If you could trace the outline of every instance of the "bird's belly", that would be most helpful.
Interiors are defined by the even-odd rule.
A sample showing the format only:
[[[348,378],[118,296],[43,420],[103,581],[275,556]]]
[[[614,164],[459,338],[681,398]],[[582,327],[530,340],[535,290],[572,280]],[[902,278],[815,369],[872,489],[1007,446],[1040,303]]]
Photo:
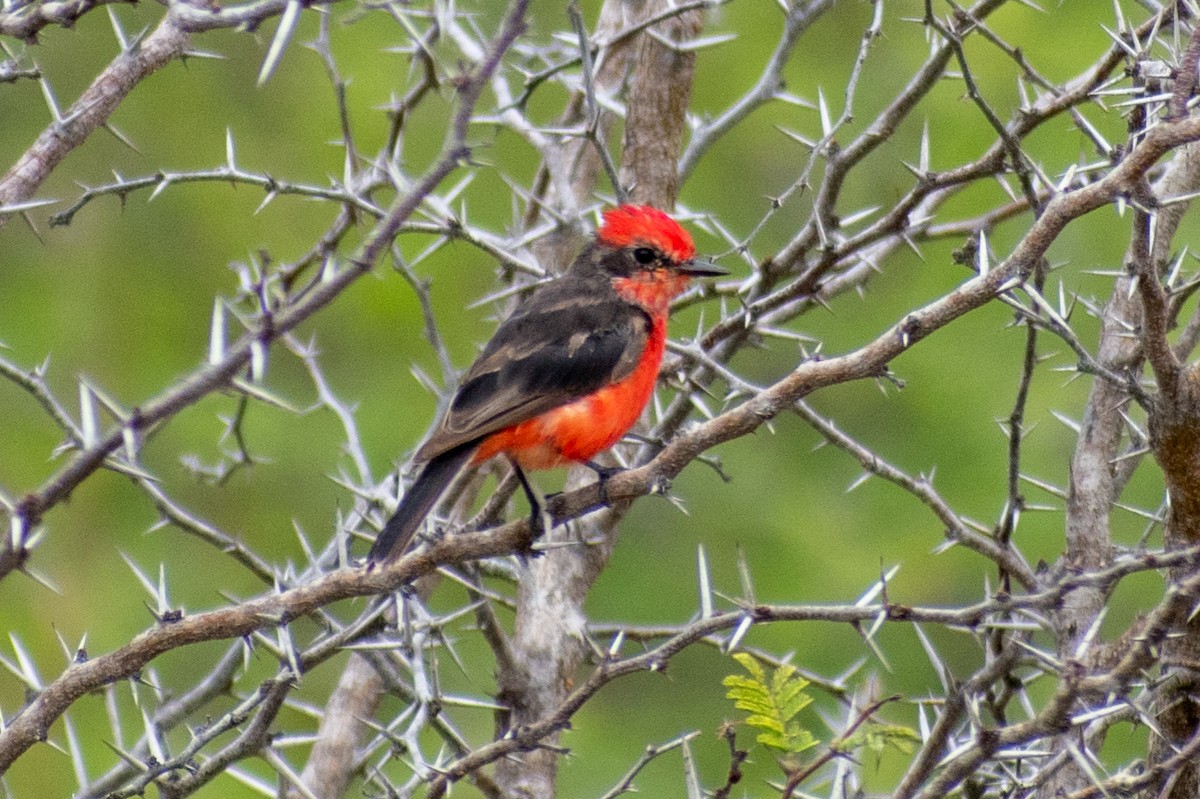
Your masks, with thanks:
[[[473,460],[478,463],[500,453],[506,453],[524,469],[533,470],[553,468],[575,462],[585,462],[614,445],[638,420],[653,391],[661,358],[663,344],[652,339],[641,362],[629,376],[592,394],[495,433],[483,441]]]

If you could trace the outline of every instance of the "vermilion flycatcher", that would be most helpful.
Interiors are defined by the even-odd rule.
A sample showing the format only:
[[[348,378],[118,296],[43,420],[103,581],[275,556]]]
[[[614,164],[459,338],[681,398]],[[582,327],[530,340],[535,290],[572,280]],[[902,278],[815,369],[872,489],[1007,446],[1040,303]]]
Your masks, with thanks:
[[[692,237],[666,213],[648,206],[623,205],[604,213],[603,226],[562,277],[538,287],[498,329],[463,379],[441,424],[414,456],[425,464],[373,545],[369,560],[378,563],[403,554],[419,525],[467,461],[478,464],[500,453],[509,456],[532,502],[534,498],[520,470],[553,468],[574,462],[585,463],[620,440],[635,422],[652,395],[665,346],[669,302],[687,288],[691,278],[727,274],[717,266],[696,259]]]

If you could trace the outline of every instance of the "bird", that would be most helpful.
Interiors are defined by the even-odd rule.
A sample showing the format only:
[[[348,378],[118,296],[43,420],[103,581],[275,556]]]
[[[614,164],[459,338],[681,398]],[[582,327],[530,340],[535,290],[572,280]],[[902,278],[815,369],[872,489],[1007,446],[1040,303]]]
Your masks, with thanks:
[[[697,259],[692,237],[674,218],[650,205],[622,204],[604,211],[596,234],[561,276],[537,286],[499,327],[461,381],[438,425],[413,456],[423,466],[376,538],[367,559],[370,564],[386,563],[405,554],[419,526],[466,464],[480,464],[498,455],[508,457],[539,519],[537,500],[523,472],[580,463],[596,470],[602,482],[613,470],[598,466],[591,459],[616,444],[637,421],[653,393],[665,347],[670,303],[696,278],[715,277],[729,273],[709,261]]]

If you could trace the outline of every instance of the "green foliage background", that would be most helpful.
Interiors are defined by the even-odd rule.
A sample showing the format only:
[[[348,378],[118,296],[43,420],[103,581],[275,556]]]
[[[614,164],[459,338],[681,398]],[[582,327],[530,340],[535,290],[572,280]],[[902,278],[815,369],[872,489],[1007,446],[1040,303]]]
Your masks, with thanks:
[[[244,186],[193,184],[92,203],[66,227],[48,227],[44,210],[0,230],[0,337],[11,359],[29,367],[50,356],[49,383],[62,397],[77,397],[76,380],[84,376],[130,407],[161,390],[205,358],[213,295],[233,292],[237,277],[226,265],[265,252],[278,261],[300,255],[337,212],[331,205],[281,197],[259,211],[263,193]],[[796,419],[783,416],[772,428],[718,449],[732,484],[696,463],[673,486],[690,514],[652,496],[637,502],[622,530],[620,547],[589,601],[594,620],[682,623],[697,610],[696,547],[706,548],[718,590],[737,595],[736,548],[744,550],[760,601],[831,603],[853,601],[889,566],[902,565],[887,591],[894,602],[940,605],[970,602],[995,572],[968,552],[930,553],[943,539],[935,519],[907,495],[875,479],[846,494],[860,470]],[[71,155],[39,195],[66,201],[113,176],[216,167],[223,162],[227,129],[235,141],[240,167],[318,184],[342,170],[332,93],[317,55],[295,45],[265,89],[254,81],[272,31],[220,32],[196,37],[195,46],[222,56],[173,64],[140,87],[112,120],[138,150],[100,133]],[[65,664],[55,633],[100,653],[118,646],[153,621],[121,552],[151,571],[165,561],[174,603],[197,611],[261,589],[220,554],[168,527],[151,532],[155,510],[126,479],[107,473],[89,481],[45,521],[48,533],[33,562],[61,588],[57,595],[20,578],[0,582],[0,628],[19,637],[49,680]],[[989,525],[1005,501],[1006,439],[996,423],[1011,411],[1025,333],[999,304],[964,318],[894,363],[905,389],[860,382],[820,392],[811,401],[848,431],[909,471],[930,473],[957,510]],[[245,429],[259,464],[218,487],[196,480],[178,463],[180,451],[211,464],[220,458],[220,416],[233,413],[237,398],[217,395],[178,416],[148,444],[146,460],[179,500],[278,561],[303,557],[291,525],[324,542],[351,499],[328,478],[342,461],[339,427],[328,412],[300,416],[254,404]],[[400,277],[381,267],[300,331],[317,340],[336,391],[354,403],[377,480],[419,442],[435,411],[434,401],[410,375],[410,365],[437,374],[412,293]],[[672,662],[667,675],[647,674],[617,682],[587,707],[563,742],[577,753],[562,764],[563,796],[598,796],[645,747],[694,728],[704,783],[720,785],[727,762],[716,728],[733,713],[719,684],[733,664],[714,650],[693,649]],[[758,112],[717,145],[684,187],[681,202],[744,235],[797,175],[808,153],[775,126],[820,136],[816,111],[778,104]],[[834,354],[855,347],[968,277],[950,258],[959,241],[894,255],[863,297],[844,296],[792,325]],[[894,201],[913,180],[901,161],[916,162],[923,124],[929,125],[934,170],[976,157],[994,138],[957,80],[940,86],[874,158],[870,178],[849,186],[843,212]],[[749,643],[788,652],[807,670],[835,676],[862,659],[885,691],[917,696],[941,690],[911,628],[896,626],[879,634],[890,670],[846,627],[812,624],[754,629]],[[335,4],[334,46],[364,153],[381,144],[387,124],[380,109],[409,80],[406,57],[386,51],[404,38],[393,21]],[[1052,80],[1077,74],[1110,44],[1099,23],[1112,24],[1109,3],[1073,1],[1039,12],[1015,2],[995,13],[991,23]],[[693,109],[715,115],[753,84],[777,39],[782,13],[772,1],[735,0],[711,14],[707,32],[737,32],[738,40],[699,52]],[[463,309],[493,287],[494,263],[465,244],[456,243],[421,264],[457,365],[464,367],[492,328],[488,308]],[[813,101],[822,89],[835,113],[871,4],[843,1],[810,32],[788,68],[788,90]],[[884,31],[864,74],[851,131],[861,130],[927,56],[919,1],[886,3]],[[38,406],[19,389],[0,381],[0,486],[16,496],[37,486],[58,464],[46,457],[60,441]],[[117,51],[102,11],[69,30],[48,28],[31,52],[65,107]],[[500,230],[514,223],[513,200],[502,175],[527,185],[536,155],[512,134],[481,125],[472,130],[488,163],[464,195],[472,223]],[[1104,299],[1111,283],[1084,270],[1117,268],[1128,224],[1105,209],[1071,227],[1050,252],[1068,289]],[[1026,472],[1063,485],[1075,434],[1048,415],[1051,408],[1077,417],[1089,383],[1064,379],[1034,384]],[[0,87],[0,163],[12,163],[50,119],[40,87],[25,81]],[[6,780],[14,796],[68,795],[76,786],[68,757],[41,746],[21,760]],[[975,37],[967,52],[987,99],[1007,118],[1017,102],[1014,66]],[[1090,148],[1078,134],[1052,123],[1033,137],[1034,156],[1053,175]],[[414,171],[438,150],[443,133],[449,94],[421,113],[407,137],[406,158]],[[1023,519],[1017,542],[1031,559],[1054,560],[1062,546],[1062,514],[1045,513]],[[483,645],[464,628],[458,644],[474,668],[466,677],[442,663],[449,690],[488,695],[492,669]],[[145,678],[179,687],[198,677],[219,645],[166,655]],[[773,218],[751,247],[759,259],[777,250],[807,217],[808,196],[798,196]],[[750,378],[769,381],[796,365],[799,349],[776,341],[736,363]],[[302,407],[313,400],[311,386],[292,358],[276,353],[270,363],[269,388]],[[682,795],[680,760],[669,755],[654,762],[637,782],[646,796]],[[951,668],[970,669],[981,654],[968,635],[928,630]],[[561,4],[535,4],[533,37],[568,28]],[[79,729],[107,728],[102,698],[81,701],[72,715]],[[1129,502],[1156,508],[1162,494],[1152,469],[1132,486]],[[130,32],[157,23],[159,6],[115,8]],[[981,211],[1001,195],[979,188],[953,202],[963,217]],[[22,702],[22,685],[0,672],[0,707],[11,713]],[[308,676],[301,695],[326,693],[338,674],[336,664]],[[1004,225],[991,243],[1004,254],[1029,223],[1025,216]],[[1113,603],[1108,625],[1123,625],[1139,604],[1135,591]],[[876,787],[891,785],[904,761],[889,754],[880,762]],[[562,97],[551,87],[535,106],[535,116],[552,121]],[[1114,114],[1089,116],[1113,141],[1122,140],[1123,122]],[[247,790],[225,777],[203,793],[233,797]],[[1131,514],[1115,522],[1133,544],[1145,522]],[[490,735],[491,719],[480,711],[468,732],[476,742]],[[113,755],[98,747],[87,754],[95,777]],[[719,254],[723,243],[693,227],[702,250]],[[836,716],[837,702],[816,690],[815,708]],[[776,775],[767,757],[749,767],[755,779]],[[399,244],[411,256],[431,242],[408,235]],[[279,723],[307,729],[312,722],[289,710]],[[677,336],[694,330],[695,315],[685,315],[672,326]],[[315,35],[314,12],[306,12],[298,42]],[[436,601],[447,608],[463,598],[447,585]],[[1063,346],[1042,342],[1065,366],[1074,362]],[[890,717],[911,725],[916,712],[892,706]],[[1081,319],[1077,330],[1091,343],[1095,325]],[[804,724],[828,741],[818,715]],[[488,6],[479,22],[487,30],[498,11]],[[135,739],[141,727],[129,717],[124,735]],[[1058,502],[1029,488],[1032,502]]]

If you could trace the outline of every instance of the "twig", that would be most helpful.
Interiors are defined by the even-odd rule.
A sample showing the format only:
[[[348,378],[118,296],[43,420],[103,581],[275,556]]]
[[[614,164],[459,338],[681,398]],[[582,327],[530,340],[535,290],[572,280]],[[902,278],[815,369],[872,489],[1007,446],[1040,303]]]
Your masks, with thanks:
[[[177,25],[169,13],[152,32],[133,49],[117,56],[61,118],[55,119],[0,180],[0,208],[19,204],[29,200],[58,164],[98,128],[106,124],[111,115],[126,97],[140,82],[184,53],[190,42],[189,34]],[[0,214],[0,229],[6,222],[9,216]]]
[[[860,726],[868,721],[885,705],[902,699],[898,694],[885,698],[876,700],[858,712],[856,716],[851,722],[834,740],[829,743],[820,755],[789,775],[780,799],[791,799],[798,787],[824,765],[836,757],[845,756],[843,748]]]
[[[832,422],[814,411],[809,405],[802,401],[795,404],[796,413],[811,425],[829,442],[852,455],[868,473],[877,475],[910,493],[930,509],[943,525],[948,538],[993,560],[1002,570],[1011,574],[1028,590],[1037,586],[1037,578],[1018,553],[1010,547],[1006,541],[993,541],[969,529],[925,478],[914,478],[891,464],[837,428]]]

